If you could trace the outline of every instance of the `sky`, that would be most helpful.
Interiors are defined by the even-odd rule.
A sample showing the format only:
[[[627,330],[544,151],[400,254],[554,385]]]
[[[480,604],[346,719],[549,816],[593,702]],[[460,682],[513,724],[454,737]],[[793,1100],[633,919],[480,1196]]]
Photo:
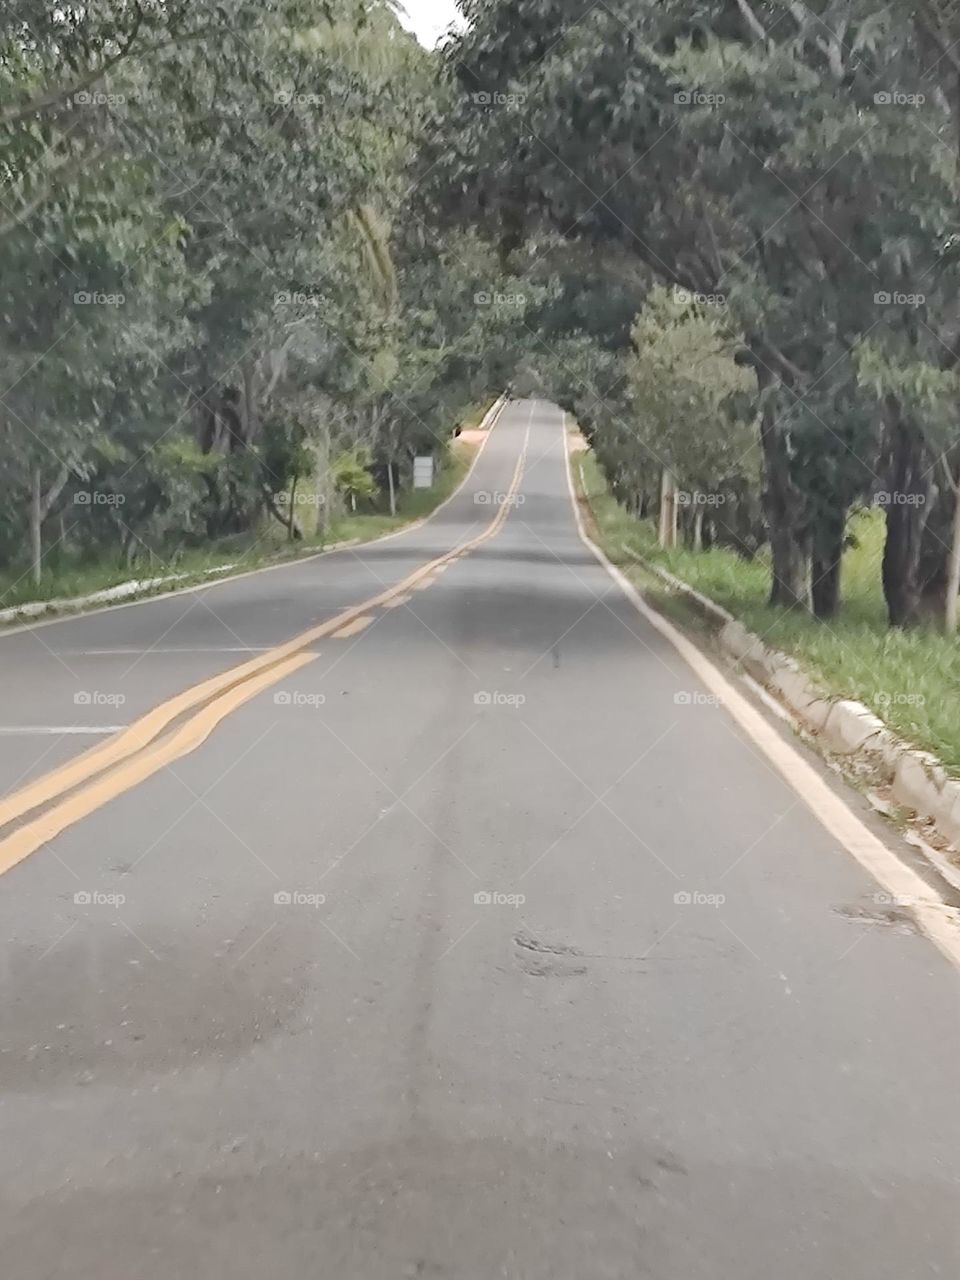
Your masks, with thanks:
[[[400,0],[406,14],[401,10],[398,14],[401,24],[415,34],[420,43],[429,48],[433,47],[453,20],[460,21],[455,0]]]

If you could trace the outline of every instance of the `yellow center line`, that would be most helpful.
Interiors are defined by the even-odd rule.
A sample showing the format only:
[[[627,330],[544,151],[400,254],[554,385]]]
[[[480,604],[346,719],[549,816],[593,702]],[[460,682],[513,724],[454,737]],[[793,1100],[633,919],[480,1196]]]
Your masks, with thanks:
[[[217,725],[229,714],[257,694],[313,660],[316,655],[306,652],[291,657],[241,684],[231,688],[208,704],[167,738],[126,760],[39,817],[27,823],[0,843],[0,874],[4,873],[69,827],[123,792],[128,790],[203,743]]]
[[[374,620],[373,615],[362,615],[333,633],[332,638],[337,639],[341,639],[348,638],[361,632],[367,628]]]
[[[0,841],[0,875],[70,826],[170,762],[200,745],[225,716],[256,694],[315,657],[306,651],[318,638],[355,634],[374,620],[366,612],[378,606],[394,607],[407,601],[420,582],[427,586],[438,568],[471,551],[496,534],[504,522],[511,504],[505,504],[482,532],[423,565],[395,585],[261,655],[186,690],[148,712],[116,736],[0,800],[0,828],[24,816],[52,800],[62,801]],[[508,492],[514,494],[520,484],[529,436],[528,428]],[[164,730],[188,712],[196,712],[166,737],[160,738]],[[90,786],[80,786],[95,777]]]

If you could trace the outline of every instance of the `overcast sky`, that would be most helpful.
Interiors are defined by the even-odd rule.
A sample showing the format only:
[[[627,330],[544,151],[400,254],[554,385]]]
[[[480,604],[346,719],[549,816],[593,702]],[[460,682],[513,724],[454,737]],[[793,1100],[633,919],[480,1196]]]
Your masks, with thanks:
[[[460,20],[455,0],[400,0],[407,14],[397,14],[403,26],[414,33],[422,44],[429,48],[434,46],[451,22]]]

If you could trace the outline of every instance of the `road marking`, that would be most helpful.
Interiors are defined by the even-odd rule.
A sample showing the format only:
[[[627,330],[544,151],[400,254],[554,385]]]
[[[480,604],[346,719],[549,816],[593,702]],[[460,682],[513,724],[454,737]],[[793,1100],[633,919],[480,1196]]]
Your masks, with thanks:
[[[239,646],[210,647],[151,647],[146,649],[133,647],[104,648],[98,649],[70,649],[59,651],[60,657],[125,656],[135,656],[142,657],[151,656],[238,653],[251,654],[270,651],[273,646]]]
[[[61,831],[149,775],[137,772],[147,762],[170,750],[170,743],[192,742],[172,759],[201,744],[218,721],[260,688],[264,688],[288,673],[287,660],[296,659],[296,665],[312,660],[317,655],[305,652],[318,638],[332,636],[372,608],[392,602],[433,573],[435,567],[476,548],[500,530],[513,504],[506,502],[482,531],[416,570],[399,583],[255,658],[198,684],[152,709],[117,735],[0,801],[0,828],[98,776],[96,781],[0,842],[0,874],[42,846]],[[530,429],[529,422],[508,492],[515,495],[522,476]],[[199,738],[189,736],[192,726],[205,723],[214,707],[225,709]],[[190,711],[196,713],[161,743],[152,745],[170,724]]]
[[[127,726],[74,726],[0,726],[0,736],[35,735],[106,735],[122,732]]]
[[[368,627],[374,620],[373,615],[362,615],[333,633],[331,638],[338,639],[344,639],[360,633]]]
[[[916,871],[901,861],[866,825],[801,755],[730,682],[717,666],[688,638],[646,602],[635,587],[587,534],[573,484],[569,452],[564,431],[567,483],[580,538],[621,589],[633,606],[660,635],[667,639],[703,683],[714,694],[753,743],[804,802],[828,833],[896,900],[904,902],[925,934],[954,965],[960,968],[960,937],[953,911]]]
[[[214,589],[250,576],[296,568],[326,556],[348,553],[354,555],[356,547],[367,547],[401,537],[429,523],[465,489],[503,412],[509,407],[509,401],[505,398],[489,425],[464,477],[451,494],[427,515],[412,521],[398,529],[375,538],[350,540],[344,546],[335,546],[279,564],[270,564],[217,578],[216,582],[201,582],[191,586],[176,588],[143,598],[85,610],[79,608],[61,616],[20,625],[7,626],[0,624],[0,640],[12,635],[68,623],[82,617],[162,602],[176,596]]]
[[[259,693],[313,660],[316,656],[309,652],[295,655],[240,685],[236,685],[211,702],[169,736],[118,765],[0,842],[0,874],[4,873],[69,827],[105,804],[203,743],[217,725],[230,713]]]
[[[408,594],[405,594],[385,603],[383,607],[387,609],[397,608],[408,603],[412,599],[412,595]]]

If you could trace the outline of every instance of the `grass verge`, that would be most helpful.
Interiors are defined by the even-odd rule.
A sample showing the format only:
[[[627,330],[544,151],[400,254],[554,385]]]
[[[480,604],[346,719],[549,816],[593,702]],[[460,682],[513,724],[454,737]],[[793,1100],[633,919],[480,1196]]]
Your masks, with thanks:
[[[639,562],[658,564],[721,605],[768,644],[794,656],[828,693],[862,701],[906,740],[939,756],[951,775],[960,778],[960,641],[929,630],[899,631],[888,628],[879,576],[884,531],[882,514],[877,510],[853,512],[847,530],[853,542],[845,554],[842,573],[843,605],[839,616],[828,623],[818,622],[800,611],[768,605],[770,566],[763,556],[748,562],[725,548],[698,552],[683,547],[668,552],[658,548],[653,523],[633,517],[612,496],[592,451],[573,455],[573,472],[578,493],[588,501],[597,538],[605,553],[642,591],[654,606],[686,625],[702,630],[708,625],[700,614]]]
[[[396,516],[378,513],[347,514],[333,521],[324,534],[296,542],[289,541],[279,525],[267,535],[251,536],[245,544],[235,541],[194,550],[183,550],[168,560],[157,559],[133,568],[101,563],[69,567],[46,574],[40,587],[34,585],[25,573],[0,576],[0,609],[17,608],[33,603],[78,599],[133,580],[144,581],[178,575],[181,581],[144,588],[124,600],[140,598],[215,580],[215,571],[238,573],[315,554],[336,543],[347,541],[365,542],[398,530],[426,516],[452,494],[464,478],[478,450],[477,444],[458,439],[451,442],[448,458],[430,489],[406,491],[399,496]]]

